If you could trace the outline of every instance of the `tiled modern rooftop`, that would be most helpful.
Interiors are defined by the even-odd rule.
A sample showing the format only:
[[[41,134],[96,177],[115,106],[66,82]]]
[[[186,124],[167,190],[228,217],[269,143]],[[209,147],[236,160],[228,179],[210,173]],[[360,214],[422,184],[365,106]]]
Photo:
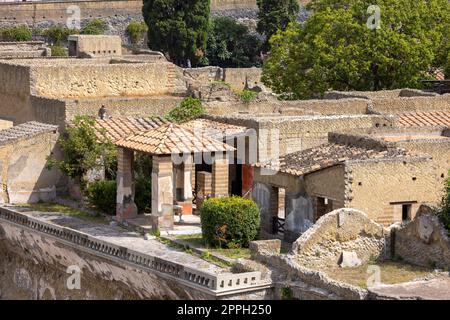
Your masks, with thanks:
[[[414,155],[402,149],[391,148],[383,150],[368,149],[349,145],[333,144],[326,144],[321,146],[285,155],[278,160],[273,160],[269,162],[256,164],[257,167],[269,169],[297,176],[300,176],[334,166],[350,160],[391,159],[412,156]]]
[[[191,130],[183,126],[171,123],[167,123],[157,128],[136,134],[120,140],[115,143],[118,146],[155,155],[167,155],[181,153],[192,153],[215,152],[234,151],[234,148],[220,141],[210,138],[203,134],[198,134]]]
[[[404,126],[408,127],[413,126],[450,126],[450,111],[437,111],[435,112],[417,112],[405,113],[399,114],[399,121],[398,119],[399,126]]]
[[[164,124],[168,124],[168,121],[161,117],[155,117],[151,118],[147,117],[111,117],[104,119],[97,119],[96,122],[95,127],[97,130],[97,134],[100,139],[105,136],[109,139],[114,142],[131,135],[156,128]]]
[[[9,129],[0,130],[0,146],[20,139],[29,138],[42,133],[52,131],[56,131],[58,128],[58,126],[37,122],[32,121],[8,128]]]
[[[97,134],[100,139],[105,136],[112,141],[115,142],[127,137],[160,127],[161,125],[168,124],[168,121],[161,117],[112,117],[104,119],[97,119],[95,126],[97,130]],[[222,140],[227,137],[243,134],[246,132],[247,128],[206,119],[195,119],[182,124],[180,125],[191,130],[200,135],[205,135],[211,138]]]

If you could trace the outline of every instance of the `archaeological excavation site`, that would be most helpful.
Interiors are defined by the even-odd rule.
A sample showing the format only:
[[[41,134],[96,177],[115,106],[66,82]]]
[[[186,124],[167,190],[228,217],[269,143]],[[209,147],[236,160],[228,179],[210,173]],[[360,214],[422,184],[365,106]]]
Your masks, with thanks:
[[[225,303],[232,318],[245,317],[248,303],[259,306],[256,319],[276,315],[276,303],[285,300],[296,312],[305,300],[397,300],[450,300],[450,79],[450,2],[446,0],[383,0],[376,4],[366,0],[285,0],[127,0],[3,0],[0,9],[0,300],[137,300],[180,301],[169,308],[173,315],[212,318],[215,306],[192,307],[189,302]]]

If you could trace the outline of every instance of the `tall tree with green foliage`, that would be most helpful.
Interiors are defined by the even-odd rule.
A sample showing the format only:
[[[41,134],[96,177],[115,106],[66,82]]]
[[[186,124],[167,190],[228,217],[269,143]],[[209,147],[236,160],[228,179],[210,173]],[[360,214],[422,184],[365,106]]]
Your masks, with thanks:
[[[148,27],[148,44],[150,49],[154,50],[161,51],[170,57],[171,61],[177,64],[186,66],[188,60],[195,66],[204,55],[206,44],[209,17],[210,15],[210,0],[144,0],[144,4],[142,10],[144,19]]]
[[[282,94],[287,98],[296,98],[305,99],[324,92],[329,89],[340,90],[379,90],[419,86],[418,80],[425,78],[431,67],[442,66],[448,54],[448,35],[450,16],[450,6],[448,0],[377,0],[380,11],[380,19],[373,25],[373,11],[368,10],[373,1],[367,0],[312,0],[309,6],[313,11],[312,16],[303,24],[292,23],[285,31],[278,32],[271,40],[272,51],[263,71],[263,81],[276,92]]]
[[[289,23],[295,21],[300,8],[297,0],[257,0],[259,10],[258,17],[259,19],[257,29],[259,33],[265,36],[267,40],[264,49],[269,50],[268,43],[269,39],[279,30],[285,30]]]
[[[234,19],[227,17],[219,17],[211,20],[209,28],[207,46],[205,60],[206,64],[223,67],[247,67],[260,66],[261,60],[259,55],[262,44],[262,42],[256,35],[250,34],[248,27],[238,23]]]

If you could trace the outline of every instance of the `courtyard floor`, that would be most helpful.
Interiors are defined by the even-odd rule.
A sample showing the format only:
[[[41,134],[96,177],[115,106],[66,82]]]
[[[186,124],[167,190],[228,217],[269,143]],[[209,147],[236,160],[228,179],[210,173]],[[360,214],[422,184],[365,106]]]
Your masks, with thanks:
[[[415,266],[402,262],[385,261],[383,262],[375,262],[357,267],[353,268],[342,268],[338,266],[334,267],[326,267],[321,270],[327,274],[330,278],[366,289],[370,286],[374,278],[374,272],[377,272],[377,268],[379,268],[379,272],[381,283],[389,285],[403,283],[425,278],[433,275],[434,269]]]

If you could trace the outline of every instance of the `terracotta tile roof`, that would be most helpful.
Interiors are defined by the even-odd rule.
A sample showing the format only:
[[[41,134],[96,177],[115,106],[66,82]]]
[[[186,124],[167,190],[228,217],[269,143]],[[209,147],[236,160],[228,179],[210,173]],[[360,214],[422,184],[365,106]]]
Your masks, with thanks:
[[[178,153],[192,153],[213,152],[234,151],[234,148],[217,140],[208,137],[204,135],[198,135],[191,130],[180,125],[168,123],[157,128],[136,134],[120,140],[115,143],[118,146],[155,155],[166,155]]]
[[[51,131],[56,131],[59,127],[56,125],[52,125],[33,121],[21,124],[20,124],[0,131],[0,146],[20,139],[29,138],[37,135],[43,133]]]
[[[111,117],[106,119],[96,119],[95,127],[97,130],[97,136],[101,139],[105,136],[115,142],[131,135],[141,132],[156,128],[169,122],[163,118],[159,117],[145,118],[147,117]]]
[[[388,159],[397,158],[413,155],[402,149],[396,149],[376,150],[347,145],[333,144],[326,144],[321,146],[285,155],[278,160],[274,160],[266,163],[257,163],[255,167],[265,168],[298,176],[300,176],[327,168],[343,163],[350,160]]]
[[[398,119],[399,126],[450,126],[450,111],[443,111],[441,112],[437,111],[435,112],[418,112],[406,113],[398,114],[399,120]]]
[[[229,124],[219,122],[207,119],[195,119],[182,124],[180,125],[196,132],[204,132],[205,135],[209,137],[222,140],[227,137],[243,134],[247,131],[246,127]]]

